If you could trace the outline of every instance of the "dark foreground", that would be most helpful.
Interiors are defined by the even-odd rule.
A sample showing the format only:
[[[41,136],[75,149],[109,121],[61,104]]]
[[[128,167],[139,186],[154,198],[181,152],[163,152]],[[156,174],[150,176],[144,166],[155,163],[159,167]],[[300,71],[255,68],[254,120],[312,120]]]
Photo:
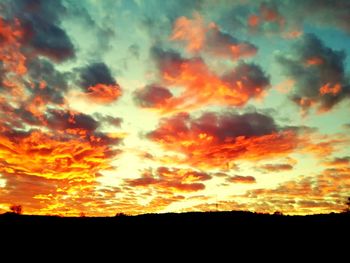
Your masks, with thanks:
[[[152,233],[156,231],[162,233],[169,233],[176,234],[185,230],[187,234],[204,233],[211,234],[215,233],[236,234],[242,232],[247,233],[252,232],[256,233],[269,234],[274,233],[278,236],[280,234],[294,234],[307,233],[311,234],[328,233],[341,234],[348,237],[350,233],[350,213],[320,215],[298,216],[289,216],[258,214],[247,212],[213,212],[199,213],[186,213],[178,214],[174,213],[162,214],[150,214],[135,216],[95,217],[75,217],[35,216],[9,214],[11,213],[0,215],[0,229],[2,232],[7,231],[15,231],[19,230],[60,232],[62,230],[80,231],[86,233],[90,233],[94,231],[107,231],[110,233],[135,232]]]
[[[27,255],[31,253],[38,256],[40,251],[49,251],[53,255],[66,255],[70,253],[77,254],[79,259],[82,255],[89,257],[93,253],[107,255],[118,258],[120,253],[126,253],[130,257],[148,256],[152,258],[161,252],[167,255],[166,263],[176,255],[182,258],[179,262],[187,262],[187,254],[200,255],[205,258],[208,253],[230,257],[240,254],[247,258],[266,255],[267,259],[274,258],[276,253],[281,253],[288,258],[295,254],[298,262],[305,257],[295,253],[311,255],[329,253],[333,255],[342,255],[348,251],[348,242],[350,234],[350,214],[337,214],[302,216],[284,216],[257,214],[245,212],[208,212],[206,213],[159,214],[150,214],[146,215],[90,218],[86,217],[77,218],[17,215],[10,214],[0,215],[0,240],[3,252],[15,248],[16,253]],[[218,260],[216,255],[214,262],[226,262],[226,260]],[[331,246],[335,248],[336,253],[330,251]],[[332,262],[342,262],[332,258]],[[22,253],[26,248],[29,253]],[[316,251],[311,247],[317,247]]]

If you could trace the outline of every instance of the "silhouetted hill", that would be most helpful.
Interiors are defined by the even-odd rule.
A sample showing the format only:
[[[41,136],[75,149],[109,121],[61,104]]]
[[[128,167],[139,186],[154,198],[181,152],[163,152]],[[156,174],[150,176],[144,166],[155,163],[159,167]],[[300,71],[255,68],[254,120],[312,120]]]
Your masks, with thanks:
[[[272,257],[276,251],[283,252],[288,258],[296,253],[314,255],[317,250],[320,254],[329,251],[330,245],[346,254],[347,241],[350,233],[350,214],[338,214],[299,216],[285,216],[258,214],[246,212],[208,212],[206,213],[188,213],[148,214],[136,216],[100,217],[93,218],[87,217],[74,218],[49,216],[37,216],[6,214],[0,215],[0,241],[5,244],[4,250],[14,248],[19,252],[26,248],[31,247],[28,253],[39,250],[52,251],[53,255],[70,251],[76,254],[80,260],[81,255],[87,256],[99,249],[99,255],[109,254],[118,257],[119,253],[127,253],[128,257],[141,256],[150,256],[152,260],[154,256],[164,252],[172,259],[177,254],[182,262],[190,254],[206,258],[206,253],[213,253],[233,257],[238,254],[244,255],[249,260],[253,255],[260,258],[263,254],[268,258]],[[216,258],[213,262],[227,262],[223,259],[220,260]],[[298,261],[305,256],[296,256]],[[318,249],[313,251],[310,246],[314,246]],[[77,246],[83,247],[77,251]],[[128,252],[132,247],[132,252]]]
[[[246,212],[193,212],[185,213],[148,214],[133,216],[99,217],[68,217],[46,216],[17,215],[10,213],[0,215],[0,228],[8,230],[42,230],[49,229],[53,231],[60,229],[71,229],[74,231],[103,231],[114,232],[135,231],[150,232],[157,231],[177,234],[178,229],[180,231],[187,230],[198,233],[202,232],[211,233],[232,233],[247,232],[274,233],[279,234],[283,232],[291,234],[299,232],[303,229],[309,233],[326,232],[335,232],[339,231],[345,235],[349,235],[350,217],[350,213],[334,214],[299,216],[288,216],[261,214]]]

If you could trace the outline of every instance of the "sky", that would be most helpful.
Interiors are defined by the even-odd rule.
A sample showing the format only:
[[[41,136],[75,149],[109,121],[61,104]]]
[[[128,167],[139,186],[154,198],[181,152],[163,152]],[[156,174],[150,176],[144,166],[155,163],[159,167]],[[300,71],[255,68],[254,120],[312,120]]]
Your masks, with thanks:
[[[0,0],[0,213],[8,211],[11,205],[21,205],[25,214],[72,216],[113,216],[118,213],[131,214],[200,211],[225,211],[238,210],[262,213],[307,214],[339,212],[344,210],[346,197],[350,196],[350,39],[350,2],[345,0],[82,0]]]

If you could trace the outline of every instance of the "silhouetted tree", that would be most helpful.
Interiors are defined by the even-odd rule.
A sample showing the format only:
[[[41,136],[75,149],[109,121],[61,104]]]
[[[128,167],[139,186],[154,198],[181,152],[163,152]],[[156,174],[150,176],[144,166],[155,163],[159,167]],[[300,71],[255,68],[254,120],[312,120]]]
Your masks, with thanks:
[[[284,214],[280,211],[275,211],[273,215],[281,216]]]
[[[346,203],[347,207],[346,207],[344,212],[349,213],[350,213],[350,197],[348,197]]]
[[[123,217],[127,216],[125,213],[119,212],[120,213],[116,213],[115,217]]]
[[[12,212],[19,215],[22,214],[23,210],[21,205],[11,205],[10,208],[11,212]]]
[[[79,217],[86,217],[85,213],[84,212],[80,212]]]

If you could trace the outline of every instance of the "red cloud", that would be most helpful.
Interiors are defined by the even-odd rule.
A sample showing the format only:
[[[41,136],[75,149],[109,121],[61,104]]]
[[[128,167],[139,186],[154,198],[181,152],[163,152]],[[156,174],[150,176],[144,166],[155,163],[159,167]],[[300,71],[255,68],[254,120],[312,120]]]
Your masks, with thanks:
[[[148,187],[152,186],[159,189],[169,190],[176,191],[185,192],[189,192],[203,190],[206,186],[200,182],[211,179],[211,176],[207,174],[202,172],[198,172],[190,169],[181,169],[175,168],[159,167],[155,173],[149,172],[145,172],[141,178],[126,181],[128,185],[135,187]]]
[[[258,113],[249,113],[240,115],[233,113],[228,112],[220,114],[210,113],[205,113],[198,118],[192,118],[188,113],[182,113],[170,118],[162,119],[158,128],[148,134],[148,138],[159,143],[166,149],[172,151],[178,151],[186,154],[186,162],[194,165],[216,167],[222,167],[227,165],[230,161],[238,159],[261,159],[272,158],[283,155],[292,151],[298,146],[299,140],[294,130],[279,130],[276,126],[272,118]]]
[[[222,32],[218,26],[214,23],[206,25],[202,17],[196,12],[193,19],[182,17],[178,18],[174,24],[173,32],[170,38],[172,40],[181,41],[187,43],[187,50],[190,52],[196,52],[203,51],[213,55],[215,57],[229,58],[233,60],[236,60],[242,57],[250,57],[256,55],[257,49],[253,44],[246,42],[241,42],[230,35]]]

